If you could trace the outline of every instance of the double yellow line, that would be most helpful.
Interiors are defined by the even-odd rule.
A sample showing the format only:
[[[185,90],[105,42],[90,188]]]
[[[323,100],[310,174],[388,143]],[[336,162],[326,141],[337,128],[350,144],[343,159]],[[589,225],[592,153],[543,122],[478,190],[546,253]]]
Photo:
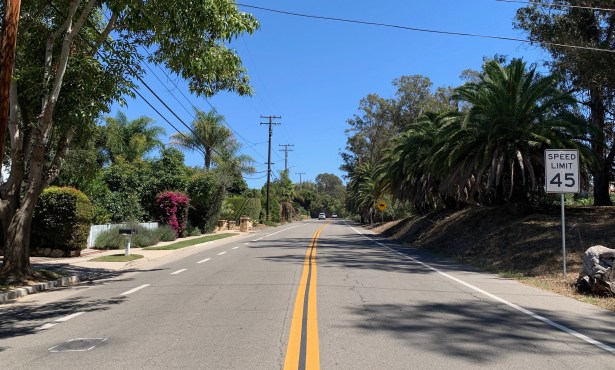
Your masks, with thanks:
[[[316,231],[312,239],[304,260],[304,267],[295,303],[284,367],[284,370],[307,369],[320,369],[319,348],[317,314],[317,296],[316,292],[317,280],[316,253],[317,241],[322,231],[327,225],[326,223]]]

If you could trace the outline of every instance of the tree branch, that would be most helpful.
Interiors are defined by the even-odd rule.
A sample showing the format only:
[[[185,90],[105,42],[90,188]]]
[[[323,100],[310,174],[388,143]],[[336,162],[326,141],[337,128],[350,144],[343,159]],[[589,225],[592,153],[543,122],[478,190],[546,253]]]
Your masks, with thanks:
[[[109,22],[103,31],[95,44],[92,48],[89,53],[90,56],[94,56],[100,47],[107,39],[110,33],[115,29],[115,25],[118,18],[119,14],[115,12],[113,12]]]

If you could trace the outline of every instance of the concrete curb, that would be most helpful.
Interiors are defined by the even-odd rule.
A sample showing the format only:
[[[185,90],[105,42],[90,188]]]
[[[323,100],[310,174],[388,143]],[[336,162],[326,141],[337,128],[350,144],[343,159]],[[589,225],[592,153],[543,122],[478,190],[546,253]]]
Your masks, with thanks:
[[[4,293],[0,293],[0,304],[28,295],[48,290],[53,288],[60,287],[75,285],[81,282],[81,279],[79,275],[70,276],[61,278],[56,280],[39,283],[35,284],[25,287],[17,288]]]

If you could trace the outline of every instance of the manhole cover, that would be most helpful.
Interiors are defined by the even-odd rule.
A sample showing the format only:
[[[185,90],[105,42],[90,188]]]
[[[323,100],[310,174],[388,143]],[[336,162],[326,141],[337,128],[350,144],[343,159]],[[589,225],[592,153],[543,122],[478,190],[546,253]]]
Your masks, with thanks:
[[[48,350],[51,352],[69,352],[88,351],[105,342],[109,338],[76,338],[68,340],[67,342],[58,345],[53,347]]]

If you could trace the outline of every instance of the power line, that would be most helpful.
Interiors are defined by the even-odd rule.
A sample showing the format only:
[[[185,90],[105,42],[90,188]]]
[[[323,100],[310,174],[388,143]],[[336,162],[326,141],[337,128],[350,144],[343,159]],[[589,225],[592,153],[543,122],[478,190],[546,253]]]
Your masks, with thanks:
[[[615,9],[586,6],[583,6],[567,4],[563,4],[549,3],[537,1],[531,1],[509,0],[494,0],[499,2],[514,3],[530,5],[539,5],[545,7],[573,8],[592,10],[611,12],[615,12]]]
[[[615,50],[605,49],[586,46],[581,46],[542,41],[516,38],[512,37],[478,34],[430,29],[375,22],[347,19],[342,18],[314,15],[284,11],[256,6],[237,3],[239,6],[286,15],[314,19],[324,20],[348,23],[392,28],[420,32],[446,35],[453,36],[460,36],[511,41],[532,44],[537,44],[576,49],[596,51],[611,53],[615,53]]]

